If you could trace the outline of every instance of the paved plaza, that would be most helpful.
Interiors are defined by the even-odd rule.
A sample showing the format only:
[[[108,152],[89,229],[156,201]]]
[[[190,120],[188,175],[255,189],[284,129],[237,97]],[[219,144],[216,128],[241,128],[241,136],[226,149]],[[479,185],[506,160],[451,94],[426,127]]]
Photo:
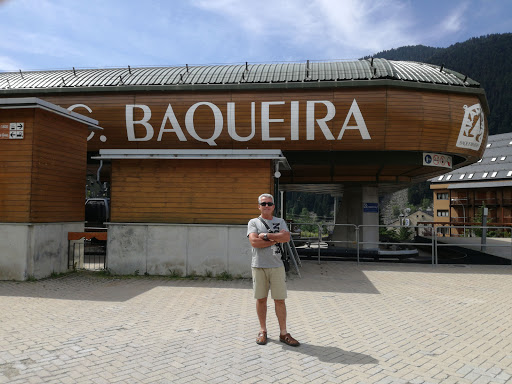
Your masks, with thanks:
[[[86,273],[80,273],[33,282],[0,282],[0,383],[339,383],[512,383],[512,268],[508,266],[444,266],[334,262],[303,261],[302,278],[293,275],[289,280],[288,329],[303,345],[295,349],[279,342],[277,320],[269,307],[269,343],[264,346],[256,345],[255,339],[259,330],[250,280],[184,279],[145,277],[123,278]]]

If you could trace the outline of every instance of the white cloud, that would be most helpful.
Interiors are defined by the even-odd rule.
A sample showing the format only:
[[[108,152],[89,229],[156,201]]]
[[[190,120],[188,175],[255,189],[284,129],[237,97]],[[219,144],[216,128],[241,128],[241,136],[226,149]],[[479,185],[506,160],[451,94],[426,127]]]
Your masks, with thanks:
[[[284,44],[291,44],[306,51],[320,48],[332,58],[353,58],[387,48],[413,43],[416,38],[406,31],[412,25],[411,9],[407,4],[395,1],[347,0],[343,1],[331,0],[308,1],[304,0],[288,1],[263,0],[257,1],[214,0],[198,0],[194,4],[203,10],[209,11],[229,20],[229,24],[246,32],[254,42],[260,41],[267,44],[271,41],[279,41]]]
[[[447,17],[443,19],[441,23],[440,22],[441,33],[454,33],[460,31],[463,26],[464,20],[464,15],[468,8],[468,4],[466,3],[461,6],[454,9]]]
[[[354,59],[381,51],[406,45],[420,44],[442,46],[493,31],[499,20],[510,20],[510,12],[492,2],[485,7],[487,12],[482,12],[483,5],[475,0],[458,0],[454,2],[439,0],[424,2],[409,0],[195,0],[186,1],[150,0],[144,2],[137,0],[90,0],[86,1],[52,0],[13,0],[4,2],[0,2],[0,17],[8,22],[0,23],[0,48],[5,68],[37,69],[83,67],[198,64],[314,60]],[[7,58],[15,58],[16,63],[8,63]]]

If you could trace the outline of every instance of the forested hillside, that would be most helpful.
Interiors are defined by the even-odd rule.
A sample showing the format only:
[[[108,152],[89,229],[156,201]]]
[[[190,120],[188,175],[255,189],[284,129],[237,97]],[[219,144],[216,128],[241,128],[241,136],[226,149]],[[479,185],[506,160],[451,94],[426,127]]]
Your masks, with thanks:
[[[446,48],[434,48],[421,45],[404,47],[376,53],[373,57],[395,60],[418,61],[438,65],[443,65],[447,68],[461,73],[479,82],[485,90],[490,108],[489,125],[490,134],[512,132],[512,69],[510,65],[512,61],[512,33],[505,34],[494,34],[471,39],[464,42],[455,44]]]

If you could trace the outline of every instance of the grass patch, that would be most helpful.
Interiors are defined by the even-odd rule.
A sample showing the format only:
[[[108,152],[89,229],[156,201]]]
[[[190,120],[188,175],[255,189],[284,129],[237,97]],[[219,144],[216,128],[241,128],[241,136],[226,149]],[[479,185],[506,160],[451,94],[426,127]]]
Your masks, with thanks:
[[[173,278],[181,278],[182,276],[182,271],[178,269],[169,269],[170,277]]]
[[[217,281],[218,280],[222,280],[226,281],[229,280],[233,280],[233,276],[228,272],[226,271],[224,271],[222,272],[216,276]]]

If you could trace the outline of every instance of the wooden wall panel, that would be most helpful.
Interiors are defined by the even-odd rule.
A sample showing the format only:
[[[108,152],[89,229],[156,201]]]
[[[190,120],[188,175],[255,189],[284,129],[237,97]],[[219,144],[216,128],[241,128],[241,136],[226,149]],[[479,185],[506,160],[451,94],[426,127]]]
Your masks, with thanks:
[[[250,218],[259,216],[257,197],[263,193],[272,193],[273,186],[271,161],[266,160],[112,160],[112,181],[111,196],[112,200],[111,222],[146,222],[246,224]]]
[[[47,111],[36,109],[35,113],[36,119],[36,128],[34,132],[34,139],[31,202],[31,209],[30,218],[31,222],[84,221],[85,186],[88,130],[85,125]]]
[[[476,158],[483,154],[483,148],[476,150],[455,147],[464,114],[463,105],[470,106],[479,102],[477,96],[449,93],[450,87],[443,92],[420,89],[406,89],[394,87],[363,87],[359,88],[326,88],[315,90],[280,90],[204,91],[119,94],[81,94],[43,97],[49,101],[65,107],[82,103],[91,108],[92,114],[78,106],[75,111],[97,119],[105,131],[97,134],[88,142],[88,151],[94,151],[105,148],[248,149],[315,150],[350,151],[417,151],[442,152]],[[201,102],[213,103],[222,114],[222,132],[213,145],[194,139],[186,129],[185,116],[192,105]],[[127,137],[126,116],[126,105],[144,105],[150,108],[151,117],[148,121],[153,130],[150,140],[129,141]],[[328,140],[316,121],[326,116],[327,107],[321,103],[315,103],[314,120],[314,140],[307,140],[307,130],[308,102],[330,101],[335,107],[335,115],[326,124],[334,140]],[[194,117],[194,127],[197,134],[206,140],[214,133],[214,121],[212,109],[204,105],[197,108]],[[339,141],[338,137],[355,99],[371,138],[364,141],[359,130],[347,129]],[[255,104],[255,136],[247,141],[236,141],[228,135],[227,105],[231,102],[235,103],[235,132],[242,137],[250,136],[252,130],[251,102]],[[283,119],[278,122],[270,122],[270,137],[284,140],[262,140],[262,106],[263,102],[283,102],[269,107],[270,119]],[[158,141],[159,132],[163,122],[166,130],[174,129],[164,117],[169,104],[187,141],[180,141],[175,131],[164,132]],[[292,102],[298,102],[298,140],[292,140]],[[142,124],[135,124],[135,137],[141,139],[148,133]],[[144,115],[142,108],[134,108],[134,121],[142,119]],[[354,126],[356,121],[352,117],[348,126]],[[101,135],[106,137],[106,141],[99,140]]]
[[[34,111],[29,109],[17,109],[8,110],[4,109],[0,111],[0,123],[21,122],[25,123],[24,132],[24,139],[18,140],[0,139],[0,222],[29,222],[30,214],[30,203],[32,155],[32,150],[34,115]]]

